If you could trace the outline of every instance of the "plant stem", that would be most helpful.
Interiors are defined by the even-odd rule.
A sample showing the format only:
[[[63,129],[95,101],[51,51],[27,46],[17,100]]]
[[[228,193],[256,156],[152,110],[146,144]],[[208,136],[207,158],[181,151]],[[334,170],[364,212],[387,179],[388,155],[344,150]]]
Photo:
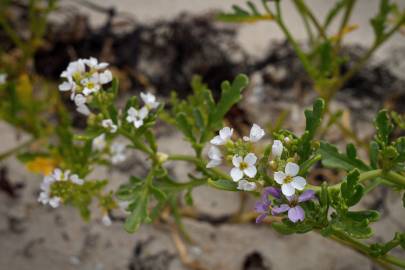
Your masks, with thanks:
[[[352,13],[353,8],[356,2],[356,0],[349,0],[347,5],[345,13],[339,29],[336,43],[334,52],[336,56],[339,52],[341,47],[341,42],[344,30],[344,29],[347,25],[349,20]]]
[[[405,268],[405,261],[390,255],[384,255],[376,257],[371,255],[371,250],[369,246],[353,238],[352,238],[341,232],[334,230],[332,234],[329,238],[343,245],[347,246],[360,253],[368,257],[376,263],[386,269],[393,269],[392,265],[399,266],[397,267]]]
[[[319,22],[312,12],[305,3],[305,1],[301,0],[294,0],[294,3],[300,7],[301,11],[301,12],[305,12],[316,28],[318,30],[319,36],[326,40],[328,39],[324,29]]]
[[[312,79],[316,78],[317,71],[312,67],[307,56],[306,55],[301,49],[297,42],[293,37],[289,31],[284,23],[281,12],[280,1],[278,0],[275,1],[276,4],[277,16],[275,16],[268,6],[267,1],[263,0],[262,2],[264,7],[270,16],[271,16],[276,19],[275,20],[285,35],[287,39],[291,44],[295,52],[304,66],[304,68]]]

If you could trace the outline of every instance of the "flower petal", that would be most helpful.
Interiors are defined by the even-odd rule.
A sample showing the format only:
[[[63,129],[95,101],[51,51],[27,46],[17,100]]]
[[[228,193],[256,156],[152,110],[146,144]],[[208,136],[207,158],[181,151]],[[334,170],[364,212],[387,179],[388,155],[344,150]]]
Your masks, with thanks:
[[[252,153],[248,153],[244,158],[244,162],[251,166],[255,164],[257,160],[257,159],[256,155]]]
[[[148,110],[146,107],[142,107],[139,111],[139,118],[143,120],[144,119],[147,117],[149,111]]]
[[[271,213],[272,211],[272,215],[278,215],[287,211],[290,209],[289,205],[285,204],[283,204],[277,207],[273,207]]]
[[[307,190],[305,191],[299,196],[298,201],[299,202],[303,202],[314,199],[315,197],[315,191],[311,190]]]
[[[295,189],[299,190],[303,190],[306,184],[306,180],[303,177],[299,176],[295,176],[292,181],[291,184]]]
[[[282,184],[282,193],[286,196],[290,196],[294,195],[295,191],[294,187],[290,184]]]
[[[288,162],[285,168],[285,173],[290,176],[296,176],[298,173],[300,168],[299,167],[296,163]]]
[[[277,183],[281,185],[282,184],[283,184],[286,177],[285,173],[280,171],[279,172],[275,172],[274,175],[274,179]]]
[[[219,132],[219,136],[225,141],[230,139],[233,133],[233,129],[229,128],[230,127],[226,127],[222,128]]]
[[[261,127],[254,123],[250,131],[250,141],[255,142],[259,141],[265,134],[265,132]]]
[[[225,142],[219,135],[217,136],[216,136],[212,139],[211,139],[210,143],[214,145],[223,145]]]
[[[208,152],[208,157],[211,159],[217,160],[221,160],[222,158],[222,154],[218,147],[212,146],[211,146]]]
[[[238,168],[232,168],[230,172],[231,178],[232,176],[233,181],[237,182],[238,181],[243,178],[243,172]]]
[[[281,141],[280,140],[276,140],[273,142],[272,149],[272,155],[276,157],[280,157],[282,155],[283,149],[283,145]]]
[[[268,200],[268,196],[270,195],[274,197],[275,198],[280,199],[281,197],[281,190],[277,188],[273,187],[266,187],[264,191],[262,197],[263,201],[264,199]]]
[[[249,167],[243,170],[244,174],[251,178],[255,177],[255,176],[257,172],[257,170],[255,166],[249,166]]]
[[[233,155],[232,162],[234,166],[239,168],[240,164],[243,160],[241,156],[235,155],[234,157]]]
[[[256,223],[260,223],[267,217],[267,213],[264,213],[260,215],[256,218]]]
[[[301,206],[297,206],[292,208],[288,210],[288,218],[294,223],[298,222],[299,221],[303,221],[305,217],[305,213]]]
[[[217,160],[213,159],[214,160],[211,160],[207,163],[206,168],[211,168],[219,166],[221,164],[221,160]]]
[[[260,213],[267,212],[269,208],[270,204],[271,203],[261,202],[263,201],[259,201],[255,203],[255,208],[254,208],[256,212]]]
[[[247,191],[252,191],[256,189],[256,183],[247,181],[248,180],[243,179],[238,182],[238,187],[236,187],[240,190]]]

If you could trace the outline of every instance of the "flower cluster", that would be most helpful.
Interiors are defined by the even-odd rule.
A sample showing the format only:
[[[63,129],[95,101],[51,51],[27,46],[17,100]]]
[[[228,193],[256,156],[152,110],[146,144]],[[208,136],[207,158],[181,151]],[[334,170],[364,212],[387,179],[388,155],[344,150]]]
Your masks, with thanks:
[[[87,59],[79,59],[69,64],[66,70],[62,72],[61,77],[67,80],[59,85],[59,91],[71,91],[71,98],[75,103],[77,107],[77,111],[85,115],[90,114],[90,111],[86,104],[88,102],[88,98],[93,94],[98,92],[102,87],[102,86],[111,82],[113,77],[111,71],[107,69],[108,64],[103,62],[99,63],[96,58],[91,57]]]
[[[127,116],[126,119],[128,123],[132,123],[133,124],[135,128],[140,128],[144,123],[144,121],[147,117],[150,111],[157,108],[159,106],[159,102],[156,101],[156,97],[153,94],[149,93],[144,93],[142,92],[140,96],[144,103],[144,106],[140,109],[138,110],[133,107],[130,107],[127,112]]]
[[[100,152],[106,151],[107,152],[110,159],[111,163],[116,164],[120,163],[126,160],[127,156],[126,151],[126,145],[120,142],[115,141],[109,145],[106,140],[106,136],[104,133],[94,138],[92,142],[92,146],[93,150]]]
[[[48,204],[52,207],[55,208],[59,207],[60,203],[62,202],[62,198],[53,194],[52,189],[53,184],[64,181],[70,181],[74,185],[83,185],[85,180],[80,179],[77,174],[71,174],[70,171],[63,171],[60,169],[55,169],[51,175],[45,176],[42,183],[40,187],[41,191],[39,195],[38,201],[45,205]]]
[[[223,159],[223,155],[219,147],[223,146],[227,149],[236,148],[232,151],[230,151],[232,155],[232,161],[233,167],[230,172],[230,175],[234,182],[238,182],[238,190],[251,191],[256,190],[256,183],[248,180],[252,180],[256,176],[257,172],[256,166],[257,158],[254,153],[245,151],[245,144],[249,142],[253,143],[257,142],[264,137],[265,133],[263,129],[254,123],[250,131],[249,137],[245,136],[243,137],[243,141],[236,142],[232,141],[233,129],[228,127],[225,127],[220,130],[218,135],[213,138],[210,142],[212,145],[208,152],[209,161],[206,167],[211,168],[221,165]]]

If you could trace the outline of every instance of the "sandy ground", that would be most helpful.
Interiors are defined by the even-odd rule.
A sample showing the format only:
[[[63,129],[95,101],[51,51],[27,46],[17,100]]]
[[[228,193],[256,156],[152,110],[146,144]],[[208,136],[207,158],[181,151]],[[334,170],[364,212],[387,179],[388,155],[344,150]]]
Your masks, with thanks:
[[[131,235],[124,231],[120,222],[116,222],[110,227],[104,227],[96,217],[88,225],[82,221],[74,208],[63,207],[55,211],[39,205],[36,200],[41,178],[28,172],[13,157],[0,164],[8,167],[10,180],[14,183],[24,183],[25,187],[19,191],[19,198],[12,198],[0,192],[0,269],[19,270],[53,269],[68,270],[72,269],[91,270],[127,269],[131,261],[135,261],[133,269],[159,269],[155,266],[147,267],[160,259],[165,267],[160,269],[180,270],[184,269],[180,262],[168,228],[161,225],[142,226],[138,233]],[[187,247],[190,255],[202,262],[207,269],[220,270],[259,269],[340,269],[375,269],[374,265],[364,257],[314,233],[303,235],[283,236],[266,227],[252,224],[246,225],[231,225],[213,226],[209,224],[186,219],[185,224],[195,243]],[[228,8],[233,2],[241,3],[245,1],[216,1],[162,0],[156,1],[140,0],[134,1],[128,0],[116,1],[98,0],[101,5],[115,5],[119,10],[134,14],[138,20],[149,21],[165,18],[171,18],[183,11],[198,13],[215,9]],[[194,191],[194,198],[196,206],[200,211],[214,215],[233,213],[239,207],[239,195],[231,193],[222,192],[202,187]],[[390,240],[394,231],[404,230],[405,211],[402,207],[399,193],[389,193],[387,197],[383,218],[375,227],[377,240]],[[280,39],[281,35],[272,25],[266,24],[241,26],[239,40],[254,55],[263,52],[271,39]],[[111,180],[113,187],[126,181],[128,174],[143,172],[136,159],[132,159],[126,166],[127,170],[98,170],[95,175],[107,175]],[[188,147],[177,133],[161,138],[162,151],[170,152],[189,151]],[[352,21],[364,26],[367,22],[367,16],[374,13],[378,2],[361,0]],[[0,122],[0,153],[18,144],[15,132],[10,126]],[[350,42],[369,43],[371,29],[363,27],[350,35]],[[260,254],[267,268],[243,268],[247,256],[256,253]],[[297,19],[288,1],[284,1],[288,20],[300,38],[304,37]],[[404,39],[400,37],[395,39],[381,51],[380,56],[384,58],[389,56],[392,48],[401,47]],[[315,5],[318,12],[323,12],[330,1],[308,1]],[[183,163],[173,167],[178,177],[184,176],[187,168]],[[95,24],[102,22],[103,18],[95,14],[91,18]],[[405,258],[405,253],[397,250],[395,255]],[[363,201],[364,205],[371,205],[373,198]],[[134,247],[143,248],[134,256]],[[142,264],[144,268],[136,268],[137,263]],[[28,138],[21,136],[20,141]]]

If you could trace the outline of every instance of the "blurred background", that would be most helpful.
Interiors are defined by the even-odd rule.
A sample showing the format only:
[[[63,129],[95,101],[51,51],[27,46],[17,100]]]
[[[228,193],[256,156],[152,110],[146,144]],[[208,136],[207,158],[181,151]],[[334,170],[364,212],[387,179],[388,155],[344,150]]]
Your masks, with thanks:
[[[115,0],[99,0],[87,1],[59,0],[56,9],[46,16],[43,39],[23,65],[31,72],[44,79],[56,92],[60,74],[71,60],[93,56],[111,64],[112,71],[120,80],[120,103],[146,89],[152,91],[162,100],[167,99],[173,89],[183,98],[190,93],[190,82],[193,75],[199,74],[216,95],[223,80],[231,80],[239,73],[246,73],[252,79],[242,102],[232,109],[227,121],[238,130],[246,132],[253,122],[266,127],[285,114],[284,127],[301,132],[305,123],[302,111],[317,97],[297,57],[276,25],[270,22],[247,24],[225,24],[214,19],[216,12],[230,9],[233,4],[245,4],[240,0],[193,0]],[[20,270],[31,269],[128,269],[132,270],[165,269],[219,269],[223,270],[316,269],[378,269],[369,260],[314,233],[304,235],[282,236],[265,226],[232,224],[223,221],[225,217],[239,211],[241,207],[252,208],[254,201],[238,194],[223,192],[204,187],[197,188],[194,192],[195,208],[203,215],[198,220],[185,218],[184,223],[193,240],[190,245],[179,245],[177,236],[163,224],[144,225],[135,235],[127,234],[122,227],[122,213],[116,213],[111,227],[106,227],[96,218],[88,223],[83,222],[74,208],[62,207],[56,211],[41,206],[36,202],[41,177],[27,171],[15,158],[11,157],[0,162],[0,269]],[[344,124],[351,127],[361,139],[373,136],[372,119],[377,111],[384,106],[405,113],[405,33],[399,33],[383,46],[366,66],[343,87],[330,106],[344,110]],[[389,240],[393,230],[405,231],[405,216],[399,195],[382,188],[376,190],[362,203],[364,207],[381,210],[383,219],[374,226],[377,240]],[[355,7],[351,21],[358,28],[346,36],[343,51],[354,59],[358,58],[372,42],[373,38],[369,20],[378,10],[379,0],[360,0]],[[135,154],[123,164],[115,168],[95,170],[94,176],[111,178],[111,188],[117,187],[131,175],[145,173],[144,160]],[[174,150],[186,153],[192,151],[179,133],[163,124],[157,127],[162,151],[167,152]],[[14,128],[4,122],[0,122],[0,154],[28,139],[29,135]],[[15,31],[23,36],[27,34],[27,1],[12,1],[12,8],[6,13]],[[6,33],[7,29],[0,27],[0,49],[10,55],[1,61],[0,70],[6,70],[11,65],[19,65],[12,59],[19,59],[21,53]],[[301,20],[290,1],[283,1],[284,19],[298,40],[305,42],[306,37]],[[307,0],[315,13],[321,16],[333,5],[333,1]],[[312,181],[337,180],[337,176],[319,169],[311,175]],[[182,165],[170,168],[180,178],[186,176],[189,168]],[[329,135],[328,139],[337,144],[344,142],[345,136],[337,132]],[[76,114],[74,123],[77,128],[82,128],[85,122],[82,116]],[[186,267],[181,262],[185,260],[200,262]],[[398,5],[403,8],[405,2],[397,0]],[[398,257],[404,258],[405,254],[397,253]]]

